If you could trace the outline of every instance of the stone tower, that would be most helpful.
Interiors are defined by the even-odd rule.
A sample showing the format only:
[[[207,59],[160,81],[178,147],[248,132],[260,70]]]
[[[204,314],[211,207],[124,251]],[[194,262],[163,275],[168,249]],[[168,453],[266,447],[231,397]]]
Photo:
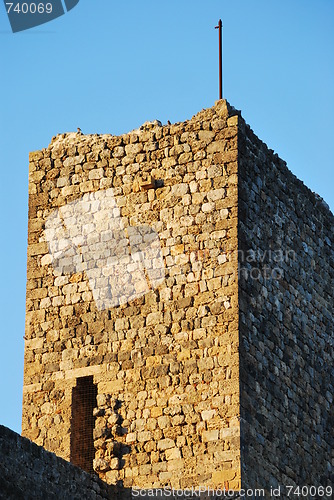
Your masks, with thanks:
[[[328,486],[334,479],[334,408],[334,352],[333,313],[334,265],[333,216],[325,203],[290,172],[283,161],[255,136],[236,110],[221,99],[213,108],[201,111],[189,121],[166,126],[153,121],[123,136],[66,134],[56,136],[47,148],[30,154],[28,272],[23,411],[23,435],[108,482],[125,487],[152,488],[165,487],[262,488],[267,492],[280,486]]]

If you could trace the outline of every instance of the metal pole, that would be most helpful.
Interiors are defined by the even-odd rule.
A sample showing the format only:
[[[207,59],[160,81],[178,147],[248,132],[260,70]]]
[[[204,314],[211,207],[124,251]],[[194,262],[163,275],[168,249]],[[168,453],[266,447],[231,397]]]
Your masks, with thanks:
[[[219,29],[219,99],[223,99],[223,76],[222,57],[222,22],[220,18],[218,25],[214,28]]]

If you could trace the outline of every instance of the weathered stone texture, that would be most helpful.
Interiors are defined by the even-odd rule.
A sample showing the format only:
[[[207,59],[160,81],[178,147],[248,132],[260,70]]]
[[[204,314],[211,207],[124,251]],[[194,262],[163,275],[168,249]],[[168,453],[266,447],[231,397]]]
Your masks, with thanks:
[[[260,485],[269,491],[271,486],[281,485],[310,486],[334,485],[334,411],[333,407],[334,389],[334,242],[333,237],[334,217],[322,199],[313,193],[287,169],[286,164],[260,141],[243,121],[239,120],[239,278],[240,344],[241,425],[242,447],[242,482],[253,487]]]
[[[92,375],[98,391],[94,437],[96,450],[94,466],[100,477],[110,483],[122,482],[124,486],[151,487],[168,485],[177,488],[207,484],[212,487],[228,485],[232,488],[240,487],[239,355],[237,261],[229,258],[228,252],[237,246],[237,123],[231,120],[227,103],[223,101],[186,122],[163,127],[157,122],[120,137],[67,134],[55,137],[48,148],[30,155],[29,241],[28,252],[27,315],[24,381],[23,434],[66,459],[70,459],[71,413],[71,394],[77,378]],[[94,256],[90,256],[80,272],[66,273],[66,261],[61,275],[54,272],[44,232],[45,223],[55,210],[81,198],[87,205],[87,213],[92,213],[99,198],[86,193],[100,193],[109,189],[113,190],[120,227],[127,231],[139,226],[151,227],[159,236],[166,274],[163,283],[144,295],[119,306],[105,309],[96,307],[87,274],[94,270]],[[95,275],[95,279],[103,284],[103,275]],[[107,253],[100,258],[110,258]]]
[[[48,148],[30,155],[28,273],[23,418],[23,434],[63,458],[70,460],[72,393],[79,377],[91,376],[97,386],[94,437],[96,473],[108,483],[140,488],[163,487],[186,488],[206,485],[215,488],[266,488],[288,485],[323,485],[333,482],[334,362],[333,310],[334,266],[333,216],[323,202],[290,173],[285,164],[255,136],[238,113],[222,100],[211,109],[204,110],[187,122],[166,126],[154,122],[122,136],[66,134],[55,137]],[[139,245],[151,241],[150,227],[158,237],[165,275],[161,282],[155,272],[161,255],[157,252],[154,265],[147,268],[147,278],[155,285],[147,292],[143,281],[130,280],[119,305],[108,306],[107,297],[97,296],[91,283],[103,288],[110,278],[102,266],[113,258],[110,248],[126,262],[125,241],[127,236]],[[79,222],[58,246],[69,252],[56,269],[49,253],[44,229],[56,209],[70,218],[72,203],[77,201],[90,218],[86,228],[95,245],[93,254],[81,244],[84,260],[76,260],[65,240],[82,241]],[[109,196],[110,189],[117,202],[110,213],[101,215],[101,192]],[[94,241],[96,224],[106,224]],[[127,281],[121,272],[117,279]]]

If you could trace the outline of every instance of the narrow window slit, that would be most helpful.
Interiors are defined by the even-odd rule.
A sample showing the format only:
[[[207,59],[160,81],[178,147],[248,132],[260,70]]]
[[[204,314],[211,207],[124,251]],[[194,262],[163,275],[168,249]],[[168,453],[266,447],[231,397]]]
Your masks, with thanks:
[[[70,461],[84,470],[90,473],[94,473],[93,466],[93,461],[95,457],[94,442],[93,435],[95,419],[93,415],[93,411],[96,406],[97,388],[93,381],[93,376],[78,378],[76,386],[72,390],[72,405],[71,428],[71,442]]]

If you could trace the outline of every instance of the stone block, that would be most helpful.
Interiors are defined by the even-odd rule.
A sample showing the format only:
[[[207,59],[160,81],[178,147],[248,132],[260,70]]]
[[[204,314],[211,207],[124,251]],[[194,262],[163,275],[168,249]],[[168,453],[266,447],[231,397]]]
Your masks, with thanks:
[[[215,429],[216,430],[204,431],[202,435],[203,442],[205,442],[218,441],[219,437],[219,430]]]
[[[168,449],[173,448],[175,447],[175,443],[173,439],[167,438],[159,441],[158,440],[157,447],[158,449],[164,451]]]

